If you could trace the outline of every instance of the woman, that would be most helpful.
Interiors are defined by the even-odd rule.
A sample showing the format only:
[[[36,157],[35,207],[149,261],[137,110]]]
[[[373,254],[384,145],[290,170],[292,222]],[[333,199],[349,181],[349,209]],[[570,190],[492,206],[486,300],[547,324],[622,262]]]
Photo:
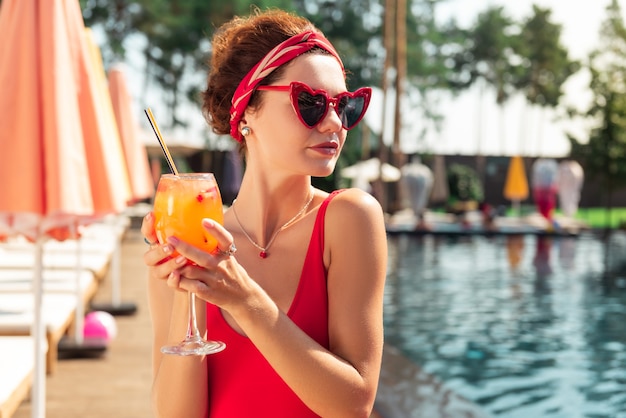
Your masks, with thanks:
[[[217,31],[213,40],[212,59],[203,108],[215,133],[230,134],[239,142],[247,163],[238,197],[225,214],[224,227],[208,220],[197,226],[206,228],[219,242],[217,253],[206,253],[170,236],[165,244],[153,244],[143,257],[149,269],[149,296],[154,333],[153,366],[154,372],[153,403],[160,417],[368,417],[372,411],[379,375],[383,342],[382,307],[387,252],[383,216],[380,205],[372,196],[355,188],[329,194],[311,187],[311,176],[325,177],[332,173],[349,130],[359,122],[368,106],[370,90],[365,88],[348,95],[343,64],[333,47],[308,20],[280,11],[270,11],[232,20]],[[160,354],[161,345],[180,340],[187,327],[187,294],[172,289],[195,292],[205,302],[199,309],[199,317],[207,320],[207,338],[224,341],[227,349],[214,355],[181,357]],[[156,243],[152,213],[145,218],[142,229],[147,241]],[[167,257],[175,250],[181,255],[174,258]]]

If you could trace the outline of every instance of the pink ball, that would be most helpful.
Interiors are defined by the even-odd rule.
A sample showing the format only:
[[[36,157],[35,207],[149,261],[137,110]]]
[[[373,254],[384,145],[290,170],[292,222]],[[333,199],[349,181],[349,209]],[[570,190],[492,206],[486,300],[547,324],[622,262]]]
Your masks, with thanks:
[[[116,337],[117,333],[117,329],[114,317],[110,313],[103,311],[93,311],[86,315],[84,321],[83,334],[85,339],[96,339],[103,340],[108,343]]]

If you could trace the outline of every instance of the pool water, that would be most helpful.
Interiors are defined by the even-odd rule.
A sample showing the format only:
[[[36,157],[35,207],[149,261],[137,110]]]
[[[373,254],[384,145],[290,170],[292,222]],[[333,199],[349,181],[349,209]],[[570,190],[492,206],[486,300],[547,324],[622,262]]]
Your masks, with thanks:
[[[591,233],[576,237],[548,237],[529,235],[460,237],[395,235],[389,236],[389,266],[385,297],[385,328],[386,342],[396,347],[427,372],[439,377],[450,389],[476,403],[496,417],[518,418],[602,418],[626,418],[626,235],[614,235],[607,246]]]

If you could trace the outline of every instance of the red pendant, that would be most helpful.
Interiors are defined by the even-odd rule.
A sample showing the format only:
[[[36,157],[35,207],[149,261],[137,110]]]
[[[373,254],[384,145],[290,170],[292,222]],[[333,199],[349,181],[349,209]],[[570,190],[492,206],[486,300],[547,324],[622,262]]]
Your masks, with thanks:
[[[259,254],[260,257],[264,259],[267,258],[268,255],[266,251],[261,251]]]

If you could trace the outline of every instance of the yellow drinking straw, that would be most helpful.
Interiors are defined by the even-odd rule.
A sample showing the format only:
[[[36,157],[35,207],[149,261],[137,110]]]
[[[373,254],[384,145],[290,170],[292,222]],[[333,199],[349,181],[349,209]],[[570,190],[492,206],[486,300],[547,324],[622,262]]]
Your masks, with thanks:
[[[155,134],[163,152],[165,156],[170,169],[173,174],[178,175],[178,171],[176,167],[172,157],[163,138],[150,108],[146,108],[145,111],[152,128]]]

